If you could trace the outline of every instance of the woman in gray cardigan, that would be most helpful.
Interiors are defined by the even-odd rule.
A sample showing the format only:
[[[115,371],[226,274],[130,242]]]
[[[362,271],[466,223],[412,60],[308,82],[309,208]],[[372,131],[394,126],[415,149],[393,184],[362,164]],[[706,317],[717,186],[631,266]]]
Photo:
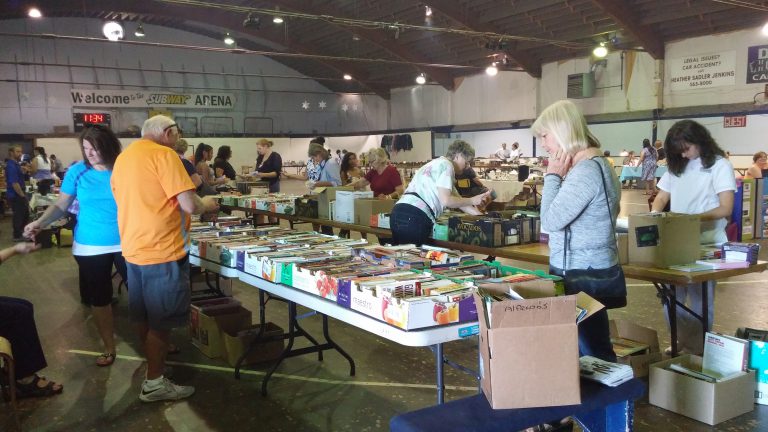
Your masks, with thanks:
[[[618,179],[599,149],[600,143],[589,131],[583,115],[572,102],[563,100],[555,103],[544,110],[532,126],[532,133],[541,140],[541,145],[550,156],[544,183],[541,207],[541,229],[549,233],[550,263],[550,273],[562,276],[565,270],[580,269],[607,269],[619,264],[613,225],[618,214],[621,188]],[[607,310],[603,310],[579,324],[579,346],[581,355],[589,355],[609,361],[617,361],[610,340]],[[596,297],[605,304],[614,307],[626,305],[626,287],[622,284],[604,292],[596,293]],[[575,294],[569,286],[566,275],[566,294]]]

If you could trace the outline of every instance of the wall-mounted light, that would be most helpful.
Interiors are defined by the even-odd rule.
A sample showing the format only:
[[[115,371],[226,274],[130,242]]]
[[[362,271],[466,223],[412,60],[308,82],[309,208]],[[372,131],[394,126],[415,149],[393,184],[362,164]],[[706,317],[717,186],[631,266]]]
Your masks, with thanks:
[[[42,17],[42,13],[41,12],[38,8],[33,7],[28,10],[28,16],[32,18],[40,18]]]
[[[420,85],[422,85],[426,83],[426,77],[424,73],[421,73],[416,77],[415,82]]]
[[[141,23],[140,22],[134,33],[136,37],[143,37],[145,36],[145,32]]]
[[[114,21],[110,21],[105,23],[103,27],[103,33],[105,37],[111,41],[118,41],[124,38],[124,30],[122,26],[118,23]]]
[[[762,33],[764,36],[768,36],[768,23],[766,23],[762,28]]]
[[[491,65],[486,68],[485,73],[490,76],[496,76],[498,72],[497,63],[495,62],[494,61]]]
[[[433,13],[433,12],[430,6],[426,5],[425,6],[425,16],[427,17],[431,17]]]
[[[605,45],[606,45],[605,42],[601,42],[592,52],[595,57],[599,58],[603,58],[607,56],[608,52],[608,50]]]
[[[227,32],[223,40],[226,45],[231,45],[235,44],[235,40],[234,39],[230,34],[231,33]]]
[[[352,76],[349,74],[344,74],[343,77],[344,80],[352,80]]]

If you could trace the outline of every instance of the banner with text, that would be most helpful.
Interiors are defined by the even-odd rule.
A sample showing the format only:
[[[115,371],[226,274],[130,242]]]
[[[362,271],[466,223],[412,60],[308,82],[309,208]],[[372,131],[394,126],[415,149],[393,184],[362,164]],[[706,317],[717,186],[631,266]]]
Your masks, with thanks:
[[[234,93],[177,93],[157,91],[146,91],[71,89],[71,97],[73,106],[80,107],[104,107],[127,108],[149,108],[153,107],[175,109],[233,109],[235,101]]]
[[[672,59],[668,60],[670,75],[670,87],[672,91],[678,91],[735,85],[735,72],[734,51],[726,51],[721,53],[704,54]]]
[[[768,82],[768,45],[763,45],[761,46],[754,46],[748,47],[748,58],[747,77],[746,84]]]

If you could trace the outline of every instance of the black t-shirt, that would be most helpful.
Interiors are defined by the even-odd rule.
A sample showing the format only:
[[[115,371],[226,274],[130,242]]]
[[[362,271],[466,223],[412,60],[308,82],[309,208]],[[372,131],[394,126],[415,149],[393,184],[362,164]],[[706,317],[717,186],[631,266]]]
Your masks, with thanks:
[[[231,180],[236,179],[236,172],[230,163],[226,160],[221,159],[217,157],[214,161],[214,174],[216,171],[216,169],[222,169],[224,175]]]
[[[256,171],[261,172],[267,173],[276,172],[278,177],[270,178],[268,179],[270,186],[278,182],[282,168],[282,161],[281,157],[278,153],[273,151],[267,159],[263,161],[263,157],[261,155],[256,159],[257,167]]]
[[[478,194],[483,188],[477,185],[473,180],[477,178],[477,174],[472,167],[467,167],[463,172],[455,174],[456,188],[460,196],[465,197],[471,197]]]

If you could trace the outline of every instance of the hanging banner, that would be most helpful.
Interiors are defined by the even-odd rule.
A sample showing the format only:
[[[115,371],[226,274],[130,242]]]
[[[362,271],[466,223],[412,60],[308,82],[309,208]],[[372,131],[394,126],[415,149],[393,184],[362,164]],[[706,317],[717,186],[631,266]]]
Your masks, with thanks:
[[[668,60],[670,75],[670,87],[672,91],[678,91],[735,85],[735,74],[734,51],[726,51],[721,53],[703,54],[672,59]]]
[[[762,45],[760,46],[754,46],[748,47],[748,63],[746,84],[768,82],[768,45]]]
[[[99,90],[85,89],[71,89],[71,97],[73,106],[80,107],[104,107],[127,108],[150,108],[155,107],[172,109],[233,109],[235,101],[234,93],[179,93],[156,91]]]

